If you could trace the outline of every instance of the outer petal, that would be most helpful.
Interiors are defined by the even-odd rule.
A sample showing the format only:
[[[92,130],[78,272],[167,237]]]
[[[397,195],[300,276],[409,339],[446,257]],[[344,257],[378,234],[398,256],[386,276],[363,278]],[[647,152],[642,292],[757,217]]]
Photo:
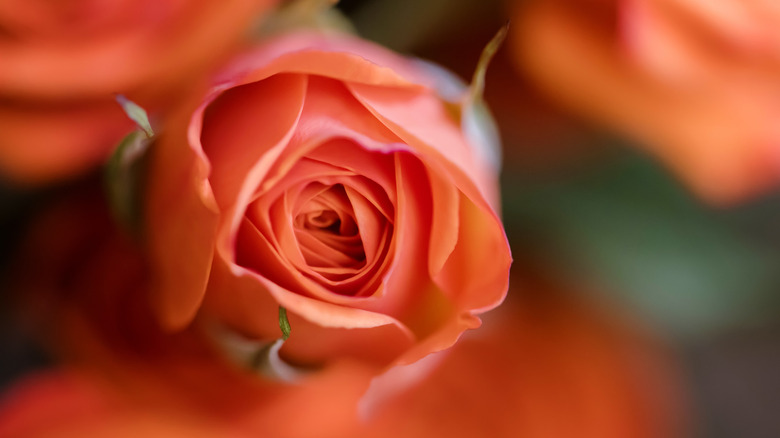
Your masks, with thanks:
[[[283,356],[290,359],[295,363],[317,365],[347,358],[357,359],[362,363],[371,363],[378,367],[386,366],[397,358],[401,352],[406,351],[415,340],[408,330],[397,324],[393,323],[358,329],[338,328],[327,328],[314,324],[299,316],[292,310],[288,311],[293,333],[282,349]],[[278,314],[279,302],[264,289],[258,291],[258,282],[255,276],[249,274],[236,277],[222,261],[216,259],[209,285],[210,289],[204,301],[204,306],[208,307],[210,316],[215,316],[220,321],[228,321],[230,328],[262,340],[271,340],[279,337]],[[228,295],[222,291],[229,291]]]
[[[158,144],[153,144],[150,149],[149,174],[154,176],[150,184],[146,206],[148,247],[151,263],[155,266],[152,290],[153,303],[163,326],[172,330],[181,328],[190,322],[198,310],[205,292],[213,256],[219,216],[218,209],[208,182],[209,164],[202,152],[187,144],[184,140],[200,133],[199,123],[195,123],[185,131],[183,127],[189,125],[190,119],[180,116],[180,120],[171,124],[174,129],[168,131]]]
[[[389,316],[360,309],[335,305],[287,291],[264,279],[260,278],[269,291],[276,299],[279,304],[302,316],[310,321],[315,321],[324,327],[345,328],[369,328],[392,324],[405,331],[409,330],[401,323]]]
[[[357,360],[363,364],[370,364],[378,368],[386,367],[395,361],[402,353],[406,351],[414,344],[415,340],[407,330],[399,329],[396,324],[391,324],[358,330],[345,328],[325,328],[310,322],[292,313],[288,313],[295,335],[290,337],[286,342],[282,351],[283,356],[290,359],[291,363],[312,363],[316,364],[333,363],[343,360]]]
[[[416,64],[378,45],[351,37],[318,33],[300,32],[286,35],[270,40],[256,49],[245,54],[225,69],[217,79],[218,83],[252,82],[280,72],[303,73],[322,76],[349,82],[387,86],[410,87],[434,87],[434,79]]]
[[[442,269],[434,278],[437,284],[445,290],[459,310],[477,314],[495,307],[502,301],[508,288],[510,266],[512,261],[509,247],[501,226],[492,215],[487,214],[476,204],[461,194],[460,203],[458,237],[456,245]]]
[[[307,76],[294,74],[281,74],[256,82],[229,89],[201,109],[203,119],[203,129],[198,140],[212,164],[212,169],[209,178],[217,201],[221,209],[228,210],[241,197],[238,193],[256,191],[256,181],[247,181],[249,172],[258,173],[255,169],[264,163],[266,167],[271,164],[265,157],[269,155],[274,146],[288,141],[302,109],[307,83]]]

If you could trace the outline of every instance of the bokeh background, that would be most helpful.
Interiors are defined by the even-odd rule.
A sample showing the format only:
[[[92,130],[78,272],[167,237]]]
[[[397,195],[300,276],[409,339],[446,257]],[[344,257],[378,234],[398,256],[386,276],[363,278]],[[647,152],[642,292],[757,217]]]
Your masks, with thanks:
[[[679,377],[680,405],[688,408],[695,437],[780,437],[780,294],[780,191],[765,183],[761,190],[723,202],[695,188],[645,143],[656,139],[641,135],[644,130],[624,126],[626,119],[611,120],[596,100],[590,113],[586,104],[572,104],[544,79],[544,69],[532,69],[522,55],[539,46],[542,56],[574,56],[566,51],[578,49],[545,41],[545,32],[527,32],[506,42],[488,69],[485,98],[492,109],[504,141],[503,216],[515,259],[511,300],[518,306],[549,289],[537,287],[540,275],[559,289],[607,309],[657,341],[669,354]],[[567,8],[565,0],[342,0],[339,5],[361,35],[401,52],[433,60],[469,81],[482,49],[499,28],[509,22],[510,30],[544,28],[529,11],[545,2]],[[36,341],[24,315],[13,310],[14,297],[3,292],[0,307],[0,391],[26,373],[49,366],[53,361]],[[29,191],[5,183],[0,192],[1,265],[11,267],[17,242],[30,218],[49,200],[68,187]],[[614,5],[606,0],[568,0],[576,17],[598,16],[593,32],[613,32]],[[622,103],[642,105],[640,96],[648,90],[622,87]],[[677,112],[681,125],[699,115]],[[578,52],[576,58],[587,71],[588,53]],[[731,184],[732,179],[713,179],[712,185]],[[703,145],[700,149],[705,155],[718,152]],[[599,100],[600,89],[592,89],[589,95]],[[577,69],[567,72],[576,85]],[[652,112],[642,110],[639,117],[653,117]]]

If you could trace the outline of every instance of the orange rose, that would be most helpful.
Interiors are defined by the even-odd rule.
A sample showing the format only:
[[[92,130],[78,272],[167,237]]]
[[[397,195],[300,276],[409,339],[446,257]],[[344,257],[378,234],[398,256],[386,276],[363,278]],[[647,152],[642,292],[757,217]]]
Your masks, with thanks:
[[[196,108],[171,121],[158,144],[153,144],[148,179],[147,230],[155,277],[156,308],[164,326],[176,330],[189,324],[198,312],[252,338],[270,341],[279,337],[278,306],[288,309],[293,333],[281,353],[299,364],[318,365],[337,358],[350,358],[381,366],[411,362],[453,344],[463,331],[481,324],[476,315],[501,303],[507,288],[510,252],[496,209],[496,171],[482,142],[469,140],[453,116],[457,104],[443,101],[434,87],[446,85],[430,66],[402,58],[375,45],[349,37],[314,34],[294,34],[277,38],[240,58],[217,79],[215,87]]]
[[[46,182],[83,171],[101,162],[116,144],[132,127],[113,99],[113,93],[125,93],[148,106],[156,107],[175,96],[174,86],[182,86],[220,57],[241,38],[253,19],[273,4],[274,0],[232,0],[227,2],[193,1],[158,1],[82,0],[62,2],[11,0],[0,3],[0,173],[26,183]]]
[[[575,0],[540,0],[516,9],[515,16],[521,24],[514,27],[514,50],[522,68],[555,99],[597,121],[611,126],[643,143],[646,148],[667,163],[686,183],[707,200],[718,203],[730,202],[773,186],[780,181],[780,129],[775,121],[780,91],[776,79],[779,64],[778,39],[774,30],[780,19],[778,8],[769,0],[730,0],[715,2],[668,0],[595,0],[583,3]]]

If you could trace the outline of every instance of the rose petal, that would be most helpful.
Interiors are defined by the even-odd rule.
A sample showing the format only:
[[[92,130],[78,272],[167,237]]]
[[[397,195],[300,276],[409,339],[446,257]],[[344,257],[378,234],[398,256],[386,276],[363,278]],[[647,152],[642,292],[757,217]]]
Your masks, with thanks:
[[[391,132],[358,102],[351,95],[342,83],[326,78],[311,77],[308,84],[304,105],[295,135],[285,149],[284,154],[275,164],[260,186],[260,193],[278,183],[303,156],[320,147],[323,143],[341,137],[349,138],[366,147],[372,146],[390,150],[399,142],[399,138]],[[322,160],[331,163],[338,162],[333,160]],[[346,155],[342,153],[335,157]]]
[[[375,260],[381,254],[383,237],[388,226],[388,224],[392,224],[392,219],[385,216],[382,211],[376,208],[376,204],[351,187],[347,187],[346,192],[349,197],[353,207],[355,217],[362,241],[366,261],[370,263]]]
[[[354,298],[334,295],[312,281],[307,279],[296,270],[285,264],[269,246],[260,233],[252,232],[253,227],[248,221],[244,221],[244,232],[239,240],[238,261],[241,265],[230,265],[232,274],[239,277],[246,276],[254,278],[259,284],[255,286],[254,293],[258,295],[271,294],[279,304],[307,319],[324,327],[360,328],[375,327],[394,323],[402,330],[411,333],[405,325],[390,316],[357,308],[346,307],[333,302],[353,303]],[[242,266],[261,266],[265,276],[249,270]],[[296,291],[317,294],[317,298],[311,298],[292,291]]]
[[[163,326],[172,330],[181,328],[190,322],[195,315],[205,292],[214,251],[215,238],[219,218],[217,205],[207,181],[209,163],[200,151],[184,143],[166,140],[177,137],[173,132],[168,132],[169,136],[150,149],[149,172],[157,176],[153,190],[149,190],[145,213],[147,217],[147,223],[155,224],[147,228],[150,261],[156,268],[157,275],[152,280],[154,306]],[[187,126],[189,120],[180,120],[170,126]],[[197,129],[198,125],[189,127],[190,131]],[[185,137],[185,133],[179,133],[179,137]]]
[[[334,293],[333,289],[337,289],[339,285],[333,284],[328,288],[298,270],[292,263],[273,248],[267,238],[249,221],[244,221],[239,236],[237,248],[237,264],[229,264],[235,275],[244,275],[245,271],[249,270],[256,276],[261,276],[280,285],[284,289],[301,294],[305,294],[314,298],[339,305],[348,305],[354,307],[364,307],[363,301],[369,301],[371,297],[364,298],[351,296],[347,294]],[[381,261],[381,265],[373,269],[377,270],[382,269],[389,262],[385,259]],[[257,285],[258,293],[266,293],[263,285]],[[356,293],[361,295],[365,292],[361,290]],[[380,288],[381,282],[373,287]],[[322,284],[328,281],[323,279]],[[373,282],[368,285],[373,286]]]
[[[241,86],[225,91],[205,108],[200,142],[213,167],[209,177],[217,202],[225,210],[236,201],[236,195],[241,189],[249,172],[270,149],[284,139],[295,125],[303,106],[307,82],[306,75],[280,74],[261,81]]]
[[[375,154],[376,148],[364,144],[364,139],[356,138],[348,140],[340,138],[326,143],[306,154],[308,158],[321,161],[348,170],[362,178],[352,178],[348,185],[371,201],[374,206],[386,217],[391,220],[394,215],[394,204],[396,197],[395,177],[393,152],[399,150],[396,143],[386,149],[386,153]],[[338,137],[343,137],[343,132],[335,132]]]
[[[508,287],[511,258],[504,233],[494,216],[488,215],[464,195],[461,195],[460,204],[458,237],[456,245],[442,269],[434,278],[436,282],[461,311],[467,310],[475,315],[495,307],[503,301]],[[491,263],[478,263],[488,259]],[[489,290],[493,293],[484,293]]]
[[[295,363],[310,363],[318,364],[347,359],[355,359],[380,367],[384,367],[396,360],[399,355],[410,348],[414,341],[407,331],[401,330],[395,325],[391,324],[370,328],[357,329],[334,328],[325,328],[300,317],[294,313],[289,313],[290,321],[293,330],[282,351],[283,357]]]
[[[449,177],[451,181],[463,194],[461,198],[461,222],[459,226],[459,237],[465,237],[469,242],[462,243],[464,249],[452,257],[462,262],[452,261],[445,264],[458,265],[470,272],[479,267],[476,277],[482,280],[470,279],[485,286],[500,286],[496,288],[482,289],[496,292],[486,296],[478,287],[467,287],[468,293],[461,293],[457,299],[467,298],[479,303],[480,312],[495,306],[502,301],[507,289],[508,279],[508,267],[511,262],[508,246],[500,221],[485,200],[495,196],[493,179],[477,170],[463,138],[457,134],[457,127],[448,119],[440,103],[434,97],[408,90],[390,90],[351,83],[350,88],[359,99],[402,139],[426,157],[425,161],[433,171]],[[439,274],[436,281],[445,290],[460,290],[464,287],[456,279],[456,268],[450,268],[447,274]],[[473,260],[497,259],[497,263],[492,263],[488,266]],[[434,243],[445,245],[453,241],[442,238]],[[469,253],[466,248],[477,249],[482,256]],[[472,180],[482,185],[474,187]],[[491,252],[483,252],[484,248],[490,248]],[[472,240],[475,234],[480,238]]]
[[[429,257],[428,262],[430,275],[434,277],[441,271],[446,261],[456,246],[458,239],[458,231],[460,227],[459,206],[460,195],[456,187],[434,172],[428,172],[431,186],[433,206]]]
[[[324,327],[343,328],[369,328],[392,324],[408,334],[413,339],[415,335],[401,322],[387,315],[355,308],[341,306],[308,297],[291,292],[280,287],[276,284],[261,277],[257,277],[276,299],[280,305],[301,316]]]
[[[271,295],[267,293],[263,287],[259,287],[255,278],[247,275],[236,276],[233,271],[235,267],[217,256],[214,262],[206,296],[203,305],[208,308],[209,314],[217,318],[221,322],[238,331],[251,337],[270,341],[278,338],[281,334],[279,327],[278,312],[279,305]]]
[[[498,195],[495,182],[495,175],[489,163],[481,162],[466,142],[460,129],[449,116],[441,101],[431,93],[408,89],[397,89],[356,84],[348,84],[348,88],[359,101],[405,143],[426,157],[426,164],[447,169],[443,174],[451,175],[456,186],[473,200],[485,200],[492,206],[498,206]]]
[[[440,295],[428,274],[426,260],[431,221],[431,193],[424,165],[412,154],[399,152],[395,154],[396,164],[396,182],[398,189],[392,263],[387,269],[384,276],[385,292],[380,299],[365,303],[365,308],[385,313],[399,318],[410,327],[419,338],[427,336],[442,319],[446,319],[450,306],[446,303],[437,299]]]
[[[226,83],[245,83],[257,81],[281,72],[293,72],[332,78],[342,81],[386,86],[419,88],[433,84],[433,79],[413,63],[402,57],[378,45],[355,38],[311,32],[296,32],[272,40],[241,57],[223,71],[217,82]]]

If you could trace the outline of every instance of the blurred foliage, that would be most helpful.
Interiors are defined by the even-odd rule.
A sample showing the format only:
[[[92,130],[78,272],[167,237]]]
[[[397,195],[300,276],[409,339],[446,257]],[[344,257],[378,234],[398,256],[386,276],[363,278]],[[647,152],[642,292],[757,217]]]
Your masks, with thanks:
[[[569,281],[582,281],[596,284],[649,319],[653,324],[676,335],[686,337],[710,334],[715,331],[764,323],[777,316],[779,298],[776,290],[780,284],[780,245],[765,233],[780,216],[777,197],[768,197],[752,204],[720,211],[703,204],[693,197],[656,162],[640,154],[622,148],[606,159],[564,176],[557,175],[552,179],[525,176],[517,169],[505,168],[503,179],[504,201],[504,217],[515,251],[535,251],[569,277]]]
[[[24,236],[27,226],[43,204],[55,194],[56,189],[36,191],[20,188],[0,180],[0,390],[13,383],[21,375],[51,364],[51,359],[47,353],[34,338],[31,326],[23,319],[26,315],[18,311],[17,305],[24,291],[17,288],[12,290],[11,281],[15,252]]]
[[[502,15],[498,11],[503,3],[497,0],[378,0],[341,0],[337,6],[346,12],[353,21],[355,27],[360,35],[395,50],[403,52],[413,51],[423,45],[435,44],[450,37],[451,33],[458,33],[468,23],[468,30],[479,27],[479,23],[494,20],[497,15]]]

